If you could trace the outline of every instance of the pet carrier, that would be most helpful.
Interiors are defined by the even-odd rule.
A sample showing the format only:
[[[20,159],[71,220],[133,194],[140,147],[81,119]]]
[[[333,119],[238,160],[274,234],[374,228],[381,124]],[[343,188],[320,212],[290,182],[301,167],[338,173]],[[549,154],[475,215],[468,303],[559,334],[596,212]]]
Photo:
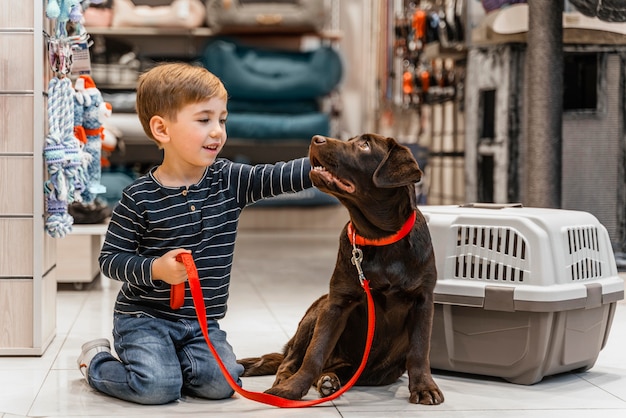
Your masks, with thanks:
[[[593,366],[600,351],[606,344],[617,301],[624,298],[624,281],[618,274],[607,231],[592,214],[578,211],[491,205],[475,206],[425,206],[420,208],[428,221],[437,260],[438,279],[435,291],[435,310],[431,346],[431,368],[499,377],[517,384],[534,384],[549,375],[575,370],[586,370]]]

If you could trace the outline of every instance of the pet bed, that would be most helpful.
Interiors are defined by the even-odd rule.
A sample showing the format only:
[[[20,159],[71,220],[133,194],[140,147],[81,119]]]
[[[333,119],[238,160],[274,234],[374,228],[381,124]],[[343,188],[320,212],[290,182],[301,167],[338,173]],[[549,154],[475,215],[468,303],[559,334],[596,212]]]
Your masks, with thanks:
[[[323,29],[329,15],[325,1],[315,0],[206,0],[207,14],[207,25],[217,32],[304,32],[319,31]]]
[[[228,116],[227,130],[229,138],[248,139],[262,140],[267,139],[303,139],[309,142],[313,135],[318,134],[328,136],[330,129],[330,123],[328,115],[323,113],[289,114],[270,114],[236,113],[230,112]]]
[[[238,100],[268,100],[275,101],[308,100],[325,96],[338,86],[342,76],[342,63],[338,52],[330,46],[323,46],[308,52],[288,51],[247,46],[224,39],[209,41],[202,54],[202,64],[222,80],[228,91],[230,98]]]

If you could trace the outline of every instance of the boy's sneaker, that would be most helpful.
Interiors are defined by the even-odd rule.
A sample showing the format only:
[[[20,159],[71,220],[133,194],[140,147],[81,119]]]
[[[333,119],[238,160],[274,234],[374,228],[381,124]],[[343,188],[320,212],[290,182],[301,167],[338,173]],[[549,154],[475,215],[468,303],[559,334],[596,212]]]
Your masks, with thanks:
[[[92,340],[87,342],[82,345],[82,351],[77,360],[77,362],[79,369],[83,375],[83,376],[87,377],[89,366],[91,361],[95,355],[101,352],[111,352],[110,344],[109,340],[104,338]]]

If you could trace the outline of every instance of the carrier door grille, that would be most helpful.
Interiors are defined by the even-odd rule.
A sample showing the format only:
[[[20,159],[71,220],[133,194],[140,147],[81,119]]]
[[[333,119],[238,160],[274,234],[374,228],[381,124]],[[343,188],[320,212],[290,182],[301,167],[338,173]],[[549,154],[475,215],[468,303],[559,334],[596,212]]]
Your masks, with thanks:
[[[526,241],[522,235],[513,229],[504,227],[474,226],[456,225],[457,240],[454,271],[454,277],[461,279],[487,280],[494,281],[523,282],[529,273],[529,248]]]
[[[565,231],[564,236],[567,248],[565,250],[566,259],[570,261],[568,267],[572,281],[582,280],[593,279],[602,277],[602,259],[599,246],[598,231],[596,227],[592,226],[571,227]]]

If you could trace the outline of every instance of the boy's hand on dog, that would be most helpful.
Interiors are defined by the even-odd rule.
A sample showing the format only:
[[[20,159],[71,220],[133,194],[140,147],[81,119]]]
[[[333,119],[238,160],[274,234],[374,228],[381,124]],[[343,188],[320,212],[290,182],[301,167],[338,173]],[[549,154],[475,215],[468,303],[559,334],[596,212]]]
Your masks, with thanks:
[[[152,276],[153,280],[160,280],[172,285],[183,283],[188,280],[187,272],[184,264],[178,261],[176,258],[180,253],[191,253],[191,250],[181,249],[175,249],[166,253],[154,261],[152,265]]]

